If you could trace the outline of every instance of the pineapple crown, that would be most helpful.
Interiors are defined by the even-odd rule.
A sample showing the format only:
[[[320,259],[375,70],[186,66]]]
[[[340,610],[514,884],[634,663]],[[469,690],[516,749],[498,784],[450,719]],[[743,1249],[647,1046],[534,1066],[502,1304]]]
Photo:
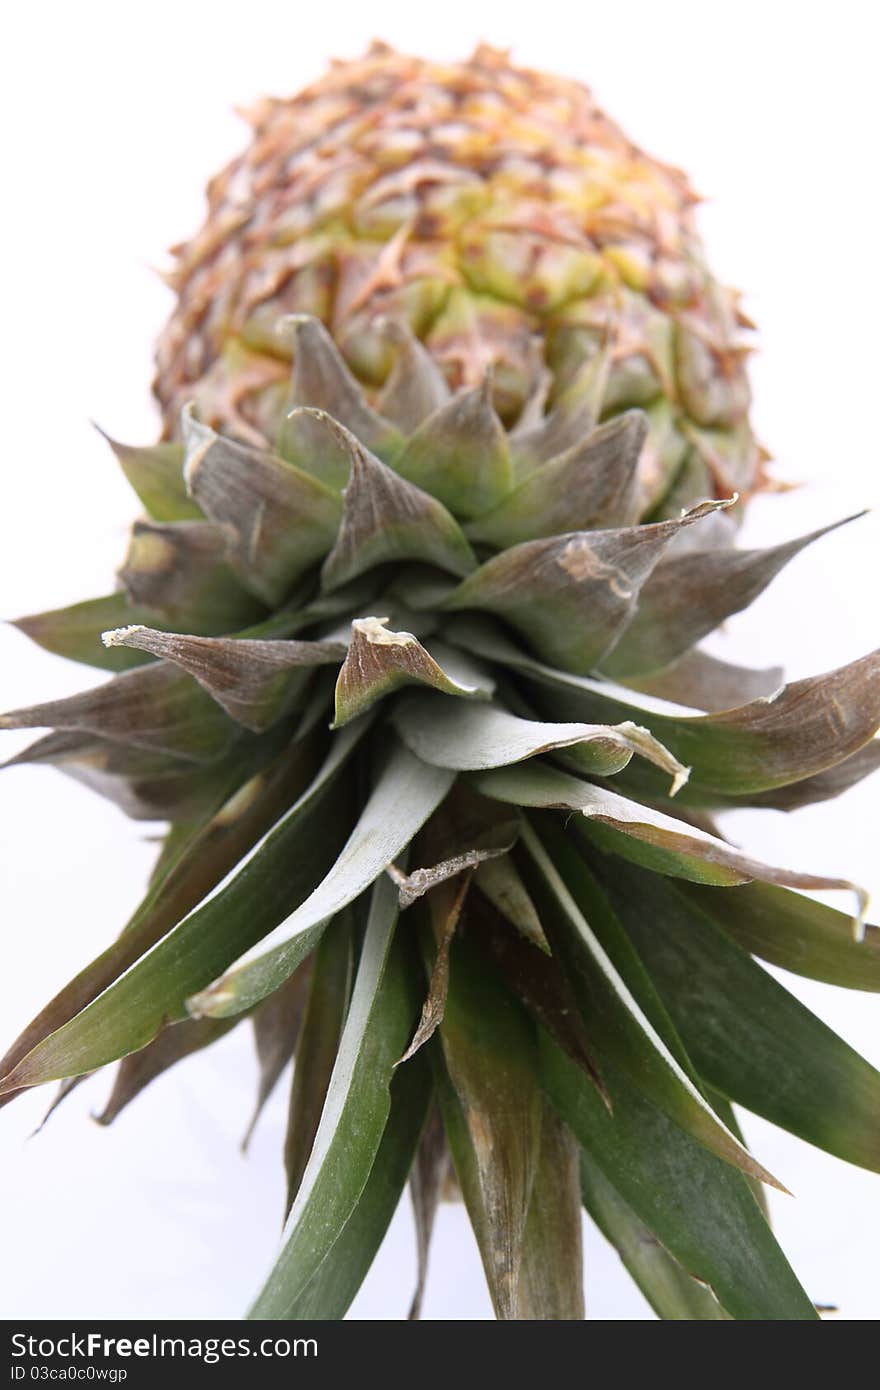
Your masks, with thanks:
[[[445,355],[382,295],[369,324],[392,354],[382,383],[366,384],[319,317],[298,310],[273,333],[293,359],[290,381],[248,419],[239,407],[256,379],[245,364],[235,411],[217,387],[251,330],[195,331],[196,382],[175,438],[147,448],[112,445],[148,516],[135,524],[118,592],[18,622],[47,649],[116,673],[95,690],[0,716],[0,727],[51,729],[12,763],[49,763],[115,800],[132,816],[172,823],[146,897],[123,933],[31,1022],[0,1064],[2,1097],[55,1078],[66,1085],[121,1057],[105,1122],[169,1065],[250,1017],[262,1059],[258,1111],[296,1048],[287,1161],[290,1212],[282,1253],[254,1309],[262,1317],[343,1316],[412,1169],[424,1250],[451,1153],[499,1317],[580,1317],[580,1201],[623,1250],[648,1236],[661,1253],[635,1276],[666,1316],[811,1318],[813,1309],[778,1248],[749,1185],[778,1182],[745,1148],[728,1100],[737,1100],[853,1161],[879,1167],[875,1117],[880,1078],[761,970],[752,953],[805,974],[863,988],[880,988],[878,930],[864,927],[864,894],[845,880],[772,867],[745,854],[716,833],[712,813],[747,805],[792,809],[840,792],[880,763],[880,653],[785,687],[779,671],[736,668],[699,650],[702,638],[752,601],[793,556],[831,528],[762,550],[739,549],[723,474],[677,464],[658,473],[653,408],[624,407],[612,388],[621,359],[618,321],[580,345],[551,383],[539,369],[510,419],[500,357],[474,381],[450,379]],[[372,85],[343,67],[294,102],[261,107],[248,169],[277,158],[294,113],[308,131],[388,141],[384,112],[405,61],[381,51],[367,59]],[[558,122],[583,89],[508,71],[504,59],[481,50],[464,70],[462,116],[521,105],[525,124]],[[164,343],[183,332],[199,267],[211,261],[203,238],[183,256],[181,308]],[[415,64],[406,120],[456,84]],[[257,211],[244,196],[230,247],[239,287],[254,269],[241,242]],[[856,892],[854,920],[790,891],[816,887]],[[229,173],[213,186],[213,215],[228,195]],[[623,137],[599,123],[616,155]]]

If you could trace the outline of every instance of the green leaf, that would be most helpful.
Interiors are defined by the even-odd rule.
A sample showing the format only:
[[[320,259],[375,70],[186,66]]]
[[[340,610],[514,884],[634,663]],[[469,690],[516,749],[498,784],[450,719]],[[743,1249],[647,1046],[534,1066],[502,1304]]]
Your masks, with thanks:
[[[422,1005],[420,1016],[413,1037],[396,1065],[405,1064],[429,1041],[443,1021],[449,989],[450,953],[453,939],[470,886],[472,875],[470,869],[456,875],[456,883],[450,883],[446,877],[436,885],[429,901],[429,909],[434,926],[436,950],[431,968],[427,995]],[[407,890],[405,886],[401,887],[396,872],[390,875],[398,886],[398,903],[403,908],[402,899]]]
[[[143,504],[148,515],[158,522],[172,522],[201,518],[201,511],[187,495],[183,475],[184,451],[182,444],[171,442],[141,447],[124,445],[112,439],[99,428],[100,432],[112,449],[127,479]]]
[[[543,1034],[539,1036],[542,1079],[549,1096],[580,1144],[639,1218],[688,1272],[712,1288],[722,1306],[736,1320],[816,1320],[817,1313],[786,1261],[744,1177],[689,1136],[639,1094],[609,1062],[604,1069],[613,1107],[611,1114],[582,1071]]]
[[[131,647],[149,652],[171,662],[193,677],[231,718],[252,731],[262,732],[289,711],[305,688],[310,673],[316,666],[340,663],[345,657],[347,649],[344,643],[333,641],[264,640],[241,637],[231,638],[210,638],[168,633],[144,626],[129,626],[104,633],[105,645]]]
[[[257,1096],[255,1107],[242,1141],[242,1151],[246,1150],[263,1109],[298,1045],[311,979],[311,961],[305,961],[282,987],[256,1007],[251,1016],[259,1074]],[[194,1020],[201,1023],[209,1020]]]
[[[398,702],[392,717],[396,728],[411,751],[432,765],[470,771],[499,767],[557,750],[566,750],[567,758],[584,772],[605,777],[621,771],[636,752],[665,769],[677,781],[686,779],[687,773],[648,732],[629,722],[616,726],[574,723],[546,723],[520,718],[494,705],[462,705],[427,694],[413,694]]]
[[[359,441],[328,414],[310,412],[347,451],[350,462],[350,479],[343,493],[344,507],[338,534],[322,568],[322,589],[329,592],[383,562],[410,560],[431,564],[460,578],[476,568],[476,557],[454,518],[438,498],[409,482],[373,455]]]
[[[4,768],[26,765],[46,765],[56,769],[116,804],[127,815],[138,820],[192,820],[217,807],[218,800],[264,761],[259,739],[243,739],[233,745],[225,757],[197,766],[187,759],[119,743],[75,730],[49,733],[0,766]]]
[[[707,832],[639,803],[630,801],[600,786],[584,782],[545,764],[534,762],[474,774],[473,785],[485,795],[516,805],[581,812],[585,832],[602,848],[610,849],[625,859],[659,873],[703,883],[728,886],[753,880],[811,889],[837,889],[855,893],[859,910],[853,921],[857,933],[861,926],[867,899],[864,890],[846,880],[784,870],[761,863]]]
[[[233,1026],[236,1021],[224,1020],[185,1020],[167,1026],[145,1047],[123,1059],[117,1068],[111,1092],[101,1112],[94,1116],[97,1123],[105,1126],[111,1124],[128,1104],[133,1100],[154,1080],[180,1061],[214,1043]]]
[[[171,523],[136,521],[133,526],[125,561],[118,574],[131,604],[145,609],[153,615],[148,621],[155,624],[157,615],[171,627],[201,634],[234,631],[265,616],[265,607],[244,586],[229,564],[230,542],[228,533],[209,522],[203,520]]]
[[[623,1264],[659,1318],[669,1320],[723,1320],[728,1317],[709,1287],[697,1280],[670,1255],[619,1194],[587,1152],[582,1150],[580,1157],[581,1190],[585,1208],[604,1236],[617,1250]]]
[[[498,615],[521,633],[544,659],[569,670],[584,674],[595,667],[617,638],[634,610],[639,590],[669,544],[680,531],[729,502],[704,503],[677,520],[612,530],[572,532],[517,545],[491,558],[465,580],[442,602],[447,610],[479,609]]]
[[[789,811],[835,798],[870,775],[880,767],[880,739],[875,738],[833,766],[799,781],[749,796],[749,806]]]
[[[457,516],[469,518],[485,512],[496,505],[509,491],[513,482],[512,465],[505,431],[493,408],[491,381],[488,375],[480,387],[459,392],[435,410],[416,430],[394,462],[395,469],[404,478],[438,499]]]
[[[339,775],[363,730],[354,725],[334,740],[329,756],[315,779],[236,873],[215,894],[176,925],[135,966],[80,1013],[38,1045],[0,1082],[0,1093],[88,1071],[147,1044],[168,1021],[186,1016],[185,1000],[204,987],[305,898],[334,857],[345,830],[347,805],[338,788]]]
[[[529,825],[521,837],[539,872],[533,887],[546,934],[570,984],[591,1040],[597,1045],[602,1062],[608,1057],[638,1090],[693,1137],[734,1167],[775,1187],[781,1186],[722,1124],[700,1090],[688,1058],[659,999],[625,935],[584,865],[562,834],[546,833],[552,857]]]
[[[612,678],[664,669],[731,615],[747,608],[790,560],[815,540],[856,518],[851,517],[789,542],[763,550],[741,550],[719,547],[665,558],[640,591],[636,613],[610,653],[603,658],[603,668]]]
[[[784,676],[783,667],[756,669],[745,668],[721,660],[694,647],[662,671],[639,677],[625,677],[624,682],[627,687],[670,702],[692,707],[696,710],[715,712],[733,709],[762,697],[769,697],[780,689]]]
[[[249,1316],[256,1318],[285,1319],[339,1238],[369,1179],[390,1112],[390,1086],[395,1061],[404,1047],[416,1008],[412,977],[401,942],[392,945],[398,912],[394,888],[389,879],[381,878],[375,886],[352,998],[312,1152],[285,1228],[283,1249]]]
[[[851,919],[845,914],[806,897],[772,885],[756,882],[727,892],[683,883],[680,890],[718,927],[745,950],[793,973],[848,988],[880,993],[880,927],[868,926],[861,942],[853,939]]]
[[[534,904],[511,857],[505,855],[499,858],[487,859],[479,865],[475,875],[475,885],[487,898],[501,915],[512,924],[520,935],[549,955],[549,948]]]
[[[449,674],[411,632],[387,630],[388,618],[366,617],[352,621],[351,641],[336,684],[334,727],[340,727],[396,690],[409,685],[426,685],[448,695],[485,699],[491,692],[491,685],[487,687],[482,673],[465,671],[463,680]],[[451,652],[453,668],[465,665],[458,654]]]
[[[540,1152],[542,1103],[537,1078],[533,1027],[466,938],[458,938],[452,947],[450,983],[443,1022],[434,1041],[429,1046],[444,1124],[457,1176],[477,1239],[496,1315],[502,1319],[516,1318],[522,1252],[532,1188]]]
[[[348,1008],[353,970],[352,920],[350,911],[345,911],[330,925],[318,944],[313,957],[308,1000],[296,1053],[284,1150],[287,1191],[286,1219],[298,1190],[314,1143]],[[297,970],[291,978],[295,979],[301,973]]]
[[[188,410],[184,412],[184,433],[187,449],[186,475],[187,487],[205,514],[232,538],[232,557],[248,587],[271,607],[283,601],[300,578],[321,559],[333,544],[343,508],[338,494],[315,477],[273,455],[222,437],[201,423]]]
[[[391,421],[408,437],[435,411],[450,400],[450,391],[440,366],[403,320],[388,319],[385,325],[385,336],[396,345],[397,350],[393,367],[378,397],[378,404],[383,417]]]
[[[120,591],[105,596],[80,602],[70,606],[23,617],[14,621],[13,625],[31,640],[53,654],[96,667],[117,672],[146,664],[149,660],[148,654],[120,649],[108,650],[101,643],[101,633],[107,629],[135,622],[150,622],[154,616],[144,609],[136,609],[131,606],[124,592]]]
[[[671,883],[637,871],[617,876],[606,864],[605,887],[669,1011],[700,1075],[723,1095],[839,1157],[875,1171],[880,1170],[880,1074],[711,923],[710,919]]]
[[[233,969],[187,1003],[195,1015],[228,1016],[252,1006],[284,980],[317,942],[327,922],[362,893],[403,850],[446,795],[454,780],[454,774],[423,764],[399,744],[394,747],[361,816],[335,862],[310,895],[268,937],[235,964]]]
[[[739,797],[802,780],[842,762],[871,740],[880,720],[880,650],[834,671],[785,685],[772,699],[757,699],[741,707],[710,715],[695,715],[647,696],[634,695],[618,686],[548,667],[523,653],[496,631],[471,622],[454,625],[445,635],[488,661],[498,662],[520,672],[545,690],[544,702],[558,718],[581,718],[612,723],[628,718],[646,726],[691,772],[687,791]]]
[[[409,1176],[409,1183],[417,1243],[417,1280],[407,1320],[417,1320],[421,1315],[421,1307],[426,1285],[430,1247],[436,1215],[450,1171],[451,1160],[440,1113],[436,1105],[431,1104]],[[427,1057],[416,1060],[416,1066],[428,1066]],[[410,1077],[413,1069],[405,1067],[400,1076]]]
[[[225,753],[238,736],[237,726],[187,674],[162,661],[120,674],[104,684],[73,696],[0,714],[0,729],[41,728],[76,731],[202,764]]]
[[[611,364],[610,346],[607,342],[583,357],[564,389],[559,393],[550,412],[515,428],[510,438],[518,477],[525,476],[536,468],[577,446],[594,431],[600,416]]]
[[[293,371],[286,415],[279,434],[278,447],[283,457],[333,488],[342,488],[348,478],[348,463],[345,451],[337,449],[325,430],[315,427],[314,421],[300,407],[314,407],[331,415],[380,457],[386,457],[400,449],[402,438],[391,423],[377,415],[368,405],[359,384],[348,368],[331,336],[317,318],[295,313],[282,320],[281,327],[290,329],[293,340]]]
[[[540,1153],[533,1183],[523,1243],[517,1295],[517,1318],[532,1320],[582,1320],[584,1315],[582,1231],[578,1147],[570,1132],[545,1099],[542,1112]]]
[[[241,771],[235,768],[228,784],[196,822],[179,824],[169,832],[147,894],[118,939],[66,985],[31,1022],[0,1061],[0,1076],[6,1075],[29,1052],[88,1005],[204,898],[234,866],[306,787],[316,767],[313,747],[300,745],[286,749],[274,763],[241,785]]]
[[[313,1277],[290,1306],[287,1315],[290,1321],[343,1319],[373,1261],[397,1207],[413,1162],[431,1096],[431,1077],[425,1060],[417,1057],[409,1066],[396,1073],[390,1087],[391,1111],[367,1181],[347,1221]]]
[[[464,528],[469,538],[501,550],[520,543],[566,532],[629,526],[636,522],[635,487],[637,464],[646,436],[647,423],[641,412],[632,411],[616,417],[528,476],[490,512],[475,519]]]

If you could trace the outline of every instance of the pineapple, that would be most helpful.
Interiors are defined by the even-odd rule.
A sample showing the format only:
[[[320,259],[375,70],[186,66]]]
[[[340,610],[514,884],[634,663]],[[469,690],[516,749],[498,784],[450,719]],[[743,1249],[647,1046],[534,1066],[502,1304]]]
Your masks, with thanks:
[[[13,1043],[0,1066],[2,1100],[55,1080],[65,1093],[98,1068],[119,1062],[103,1118],[107,1123],[167,1069],[249,1018],[261,1064],[257,1115],[294,1056],[286,1142],[287,1216],[280,1253],[252,1309],[259,1319],[344,1317],[408,1182],[418,1238],[417,1317],[438,1201],[460,1195],[474,1230],[499,1319],[582,1319],[581,1208],[600,1226],[661,1318],[811,1319],[817,1315],[767,1224],[762,1191],[780,1183],[743,1144],[732,1102],[843,1158],[878,1171],[879,1075],[786,991],[754,958],[854,989],[880,990],[880,938],[853,883],[757,862],[717,834],[713,813],[752,805],[792,809],[839,794],[880,763],[880,655],[780,688],[780,671],[736,668],[701,652],[700,641],[754,598],[817,533],[760,551],[735,547],[738,509],[767,479],[749,423],[743,313],[704,265],[686,178],[638,151],[577,84],[518,69],[486,47],[457,67],[421,63],[378,45],[293,99],[258,105],[250,148],[211,183],[205,228],[176,254],[177,307],[158,347],[159,444],[111,447],[143,504],[114,593],[18,621],[20,629],[49,650],[112,673],[91,692],[2,715],[0,727],[49,730],[13,762],[52,764],[141,818],[171,823],[144,899],[118,938],[57,995]],[[801,895],[819,887],[854,894],[852,916]]]

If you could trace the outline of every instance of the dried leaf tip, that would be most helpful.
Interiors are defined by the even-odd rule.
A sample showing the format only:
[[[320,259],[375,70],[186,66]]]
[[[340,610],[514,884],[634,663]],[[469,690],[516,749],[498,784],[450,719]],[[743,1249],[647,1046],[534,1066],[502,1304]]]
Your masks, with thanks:
[[[126,646],[130,638],[134,635],[148,631],[142,624],[132,624],[117,628],[105,630],[101,634],[101,641],[106,648]]]

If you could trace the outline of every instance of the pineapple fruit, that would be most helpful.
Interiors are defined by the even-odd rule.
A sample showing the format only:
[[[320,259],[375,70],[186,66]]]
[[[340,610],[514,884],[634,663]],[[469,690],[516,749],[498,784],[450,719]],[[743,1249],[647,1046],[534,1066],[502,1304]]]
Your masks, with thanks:
[[[760,551],[736,548],[738,510],[767,480],[748,418],[747,319],[705,266],[686,178],[638,151],[578,84],[520,69],[485,47],[462,65],[432,65],[377,45],[291,100],[260,103],[247,151],[210,183],[205,227],[175,254],[176,309],[158,347],[156,388],[164,434],[156,446],[111,445],[143,506],[114,593],[18,621],[22,631],[51,651],[113,673],[92,691],[0,716],[0,727],[50,730],[12,762],[50,764],[118,803],[132,817],[171,823],[144,900],[120,935],[30,1022],[0,1064],[1,1100],[119,1062],[103,1120],[107,1123],[169,1067],[249,1018],[261,1066],[256,1115],[294,1056],[285,1153],[289,1209],[280,1254],[252,1310],[257,1318],[343,1317],[409,1183],[418,1237],[417,1317],[437,1203],[452,1192],[466,1203],[499,1319],[582,1318],[581,1209],[602,1229],[661,1318],[813,1319],[817,1314],[778,1246],[764,1213],[763,1184],[780,1185],[742,1143],[732,1102],[835,1154],[878,1171],[880,1075],[791,996],[757,961],[851,988],[880,990],[880,937],[854,884],[757,862],[719,836],[712,814],[749,805],[792,809],[839,794],[880,763],[880,655],[782,688],[780,671],[737,668],[701,652],[700,641],[751,601],[817,533]],[[818,887],[854,894],[852,917],[800,894]]]

